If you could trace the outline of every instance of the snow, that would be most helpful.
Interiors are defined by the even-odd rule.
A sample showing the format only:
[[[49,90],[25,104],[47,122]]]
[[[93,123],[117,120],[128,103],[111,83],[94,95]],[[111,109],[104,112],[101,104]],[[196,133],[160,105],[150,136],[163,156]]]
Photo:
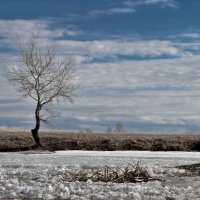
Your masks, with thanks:
[[[24,199],[32,198],[41,199],[50,199],[91,200],[114,200],[118,199],[125,200],[141,200],[145,199],[160,200],[165,200],[169,197],[180,200],[200,200],[200,177],[185,177],[179,176],[185,172],[174,167],[178,165],[189,164],[200,162],[200,152],[163,152],[121,151],[105,152],[83,151],[60,151],[53,153],[34,154],[20,153],[0,153],[0,199],[9,199],[7,198]],[[147,168],[151,175],[166,180],[165,182],[156,181],[144,183],[109,183],[97,182],[93,183],[90,179],[86,182],[68,182],[63,179],[66,174],[70,174],[82,172],[91,174],[95,170],[100,169],[107,165],[115,167],[137,162],[140,161],[142,166]]]
[[[152,158],[152,157],[159,158],[157,157],[164,158],[200,158],[200,152],[191,152],[173,151],[164,152],[162,151],[153,151],[155,152],[149,151],[83,151],[74,150],[70,151],[56,151],[55,154],[58,155],[66,155],[73,156],[77,155],[86,156],[107,156],[111,157],[113,156],[118,157],[116,156],[139,157],[145,157]]]

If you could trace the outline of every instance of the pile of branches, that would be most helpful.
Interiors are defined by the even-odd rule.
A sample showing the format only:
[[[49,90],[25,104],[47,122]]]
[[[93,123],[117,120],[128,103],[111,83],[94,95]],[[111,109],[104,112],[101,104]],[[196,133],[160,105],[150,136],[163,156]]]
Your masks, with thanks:
[[[151,177],[148,172],[145,168],[141,167],[140,163],[138,162],[136,165],[128,164],[128,166],[124,167],[117,167],[114,169],[106,165],[103,170],[99,170],[95,172],[91,175],[88,175],[87,173],[68,175],[62,178],[66,181],[71,182],[77,181],[86,182],[89,180],[90,180],[93,182],[97,182],[99,181],[104,182],[123,183],[127,182],[131,183],[142,182],[146,182],[156,180],[163,181],[159,179]]]

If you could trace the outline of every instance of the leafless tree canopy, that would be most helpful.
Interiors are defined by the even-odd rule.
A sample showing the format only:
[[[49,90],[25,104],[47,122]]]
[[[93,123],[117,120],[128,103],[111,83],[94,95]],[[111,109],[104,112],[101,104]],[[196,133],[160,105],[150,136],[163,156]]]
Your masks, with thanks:
[[[76,83],[76,75],[74,65],[70,59],[66,59],[62,60],[57,57],[54,50],[50,47],[42,48],[39,44],[37,37],[33,36],[25,42],[21,40],[17,39],[17,47],[19,51],[20,65],[19,67],[12,67],[9,79],[17,83],[18,88],[24,97],[30,97],[36,101],[36,107],[35,114],[36,120],[41,120],[45,122],[50,122],[55,113],[53,111],[52,107],[57,101],[72,102],[76,94],[78,87]],[[45,111],[45,115],[40,113],[40,110]]]

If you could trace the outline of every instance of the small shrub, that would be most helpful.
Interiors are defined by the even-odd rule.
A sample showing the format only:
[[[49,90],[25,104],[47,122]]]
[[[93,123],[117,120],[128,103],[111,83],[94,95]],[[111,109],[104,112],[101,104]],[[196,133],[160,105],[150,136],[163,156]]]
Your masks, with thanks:
[[[193,141],[190,145],[191,150],[196,151],[200,151],[200,141]]]
[[[153,141],[152,145],[152,149],[150,150],[155,151],[161,151],[165,150],[164,145],[164,143],[162,139],[157,139]]]

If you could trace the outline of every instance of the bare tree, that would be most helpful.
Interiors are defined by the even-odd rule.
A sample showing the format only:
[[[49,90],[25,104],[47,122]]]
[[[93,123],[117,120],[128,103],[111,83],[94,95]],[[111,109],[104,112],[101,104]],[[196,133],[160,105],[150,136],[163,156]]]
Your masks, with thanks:
[[[116,127],[114,132],[119,133],[123,133],[123,129],[124,127],[122,123],[118,122],[117,124],[116,122]]]
[[[106,133],[109,134],[113,132],[112,128],[110,127],[108,127]]]
[[[89,128],[85,128],[85,133],[92,134],[93,133],[92,129]]]
[[[40,138],[38,132],[40,128],[41,121],[46,123],[51,124],[52,120],[55,116],[53,106],[60,101],[72,103],[78,89],[78,86],[76,82],[76,74],[74,66],[70,59],[66,59],[62,60],[57,57],[53,48],[49,47],[42,48],[36,36],[32,35],[28,40],[24,41],[20,39],[17,39],[17,46],[19,53],[19,67],[13,66],[10,71],[9,79],[16,83],[23,97],[29,97],[33,99],[36,103],[35,114],[36,123],[35,128],[31,130],[36,145],[41,146]]]

